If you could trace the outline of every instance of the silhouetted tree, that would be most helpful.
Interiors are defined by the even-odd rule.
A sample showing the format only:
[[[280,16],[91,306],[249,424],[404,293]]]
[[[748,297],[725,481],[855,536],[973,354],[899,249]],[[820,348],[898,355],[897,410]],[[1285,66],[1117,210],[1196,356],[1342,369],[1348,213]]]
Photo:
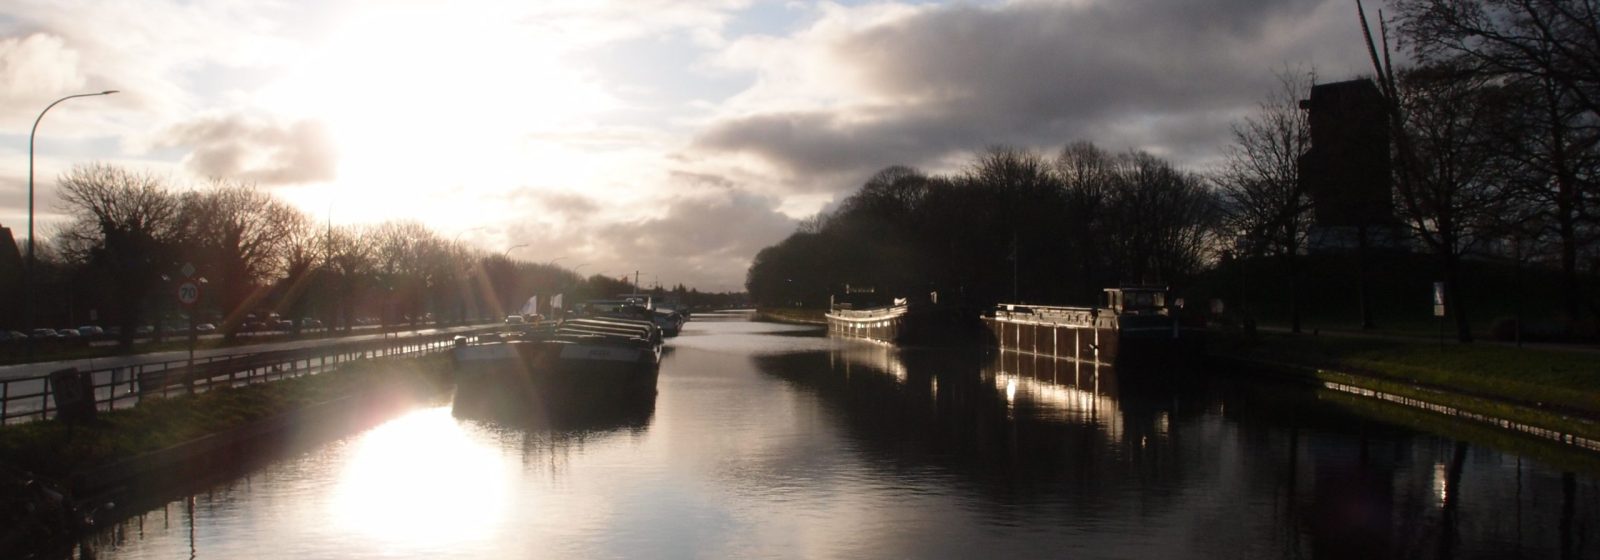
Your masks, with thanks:
[[[214,180],[210,189],[186,193],[181,199],[179,223],[181,240],[198,256],[199,265],[210,273],[207,293],[224,313],[222,329],[227,337],[235,336],[244,318],[262,304],[273,279],[268,277],[283,256],[289,237],[307,226],[308,220],[302,212],[252,185],[225,180]]]
[[[375,248],[364,231],[356,227],[343,226],[330,229],[326,238],[327,250],[326,262],[333,281],[333,294],[336,305],[335,313],[346,332],[353,327],[357,310],[356,301],[370,284],[375,268]]]
[[[1461,257],[1494,232],[1494,223],[1505,206],[1506,192],[1497,174],[1503,172],[1505,164],[1493,142],[1494,121],[1505,116],[1508,102],[1503,92],[1471,73],[1446,64],[1403,71],[1397,83],[1400,139],[1396,187],[1402,216],[1415,234],[1439,259],[1446,283],[1448,304],[1453,308],[1458,340],[1469,343],[1473,338],[1462,292]]]
[[[162,270],[171,267],[173,242],[177,232],[178,200],[167,192],[160,180],[153,175],[104,164],[76,165],[61,176],[59,182],[62,199],[73,221],[58,234],[67,257],[96,271],[121,327],[120,343],[125,348],[131,346],[134,331],[144,317],[146,299],[158,284]]]
[[[1305,246],[1312,219],[1312,201],[1300,176],[1299,158],[1311,148],[1310,126],[1306,111],[1299,108],[1299,101],[1309,97],[1309,85],[1315,82],[1315,74],[1300,76],[1285,72],[1279,75],[1279,88],[1262,101],[1254,113],[1236,122],[1232,128],[1232,143],[1226,148],[1223,166],[1214,177],[1223,204],[1222,222],[1231,246],[1249,256],[1278,256],[1284,260],[1289,298],[1291,328],[1296,334],[1302,330],[1299,290],[1299,255]]]
[[[1516,117],[1502,122],[1498,147],[1519,167],[1508,179],[1522,211],[1509,215],[1512,235],[1520,240],[1554,235],[1562,277],[1563,310],[1569,319],[1577,319],[1585,299],[1579,279],[1580,254],[1594,250],[1600,218],[1591,207],[1600,194],[1596,152],[1600,137],[1600,4],[1592,0],[1402,0],[1397,3],[1401,33],[1416,58],[1427,64],[1446,64],[1480,76],[1480,81],[1519,91],[1508,108]],[[1600,318],[1600,307],[1591,311]]]
[[[1498,76],[1511,76],[1549,83],[1590,114],[1600,114],[1600,3],[1595,0],[1395,0],[1401,32],[1419,59],[1427,64],[1444,63],[1468,67]]]

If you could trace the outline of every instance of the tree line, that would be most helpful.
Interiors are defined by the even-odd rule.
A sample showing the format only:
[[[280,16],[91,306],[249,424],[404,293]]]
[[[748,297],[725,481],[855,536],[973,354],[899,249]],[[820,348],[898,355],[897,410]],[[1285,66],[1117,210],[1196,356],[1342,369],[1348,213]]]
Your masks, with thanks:
[[[1267,276],[1227,280],[1282,285],[1284,318],[1300,331],[1306,260],[1319,251],[1355,252],[1362,327],[1372,326],[1368,288],[1374,253],[1399,253],[1403,259],[1427,260],[1442,284],[1458,340],[1473,340],[1472,270],[1495,265],[1552,271],[1558,304],[1551,314],[1571,334],[1592,336],[1600,306],[1595,297],[1600,259],[1600,3],[1593,0],[1397,0],[1395,18],[1380,20],[1367,42],[1387,145],[1389,195],[1349,239],[1318,242],[1318,201],[1308,187],[1301,159],[1312,147],[1309,114],[1301,106],[1317,80],[1315,73],[1286,71],[1253,113],[1235,123],[1221,166],[1196,172],[1184,171],[1145,152],[1110,154],[1090,143],[1072,143],[1050,157],[1012,148],[989,148],[951,176],[934,176],[896,165],[876,174],[834,210],[809,219],[791,237],[759,253],[746,276],[751,296],[762,305],[826,305],[828,296],[851,284],[897,293],[940,291],[981,306],[1003,301],[1088,305],[1101,288],[1128,283],[1217,284],[1239,260],[1277,263],[1270,267],[1241,267]],[[1391,45],[1408,50],[1414,63],[1397,69],[1391,62]],[[1369,27],[1364,8],[1357,3],[1362,26]]]
[[[444,237],[415,221],[391,221],[373,225],[322,225],[273,194],[246,183],[217,179],[202,188],[177,191],[159,176],[108,164],[76,165],[60,177],[59,190],[70,221],[47,242],[35,243],[36,261],[29,302],[20,302],[20,283],[14,280],[13,301],[5,309],[7,325],[22,329],[31,303],[34,327],[60,327],[91,323],[119,327],[121,344],[130,345],[140,326],[186,328],[189,321],[213,323],[230,338],[243,330],[253,315],[258,321],[274,315],[293,321],[295,335],[311,317],[331,328],[347,330],[370,319],[384,324],[457,323],[516,314],[530,295],[542,295],[542,305],[559,292],[567,304],[634,291],[628,280],[597,275],[586,277],[551,263],[527,262],[480,250]],[[681,286],[653,291],[687,305],[723,305],[739,298],[734,294],[706,294]],[[175,296],[180,283],[198,283],[202,299],[191,309],[181,305]]]
[[[935,176],[899,165],[878,172],[833,211],[807,219],[791,237],[758,253],[747,274],[747,288],[757,304],[772,306],[821,306],[851,285],[896,294],[938,294],[941,300],[983,306],[1002,300],[1093,304],[1102,288],[1121,282],[1182,282],[1203,270],[1220,216],[1216,197],[1201,175],[1182,171],[1163,159],[1144,152],[1110,153],[1088,142],[1067,145],[1050,157],[1018,148],[994,147],[976,156],[961,172]]]

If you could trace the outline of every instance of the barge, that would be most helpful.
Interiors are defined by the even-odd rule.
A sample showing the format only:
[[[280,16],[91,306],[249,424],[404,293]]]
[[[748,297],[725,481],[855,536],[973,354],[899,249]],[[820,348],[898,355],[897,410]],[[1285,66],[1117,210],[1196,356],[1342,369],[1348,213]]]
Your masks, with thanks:
[[[972,344],[981,328],[976,320],[978,313],[974,308],[938,303],[937,293],[931,293],[925,298],[913,301],[906,298],[894,298],[886,304],[860,304],[862,298],[851,298],[854,302],[831,302],[829,310],[825,315],[830,336],[864,339],[897,346],[963,346]]]
[[[1167,289],[1163,287],[1122,287],[1104,289],[1102,307],[1070,307],[1017,304],[1001,304],[989,315],[982,319],[993,345],[1002,351],[1073,360],[1089,364],[1109,366],[1139,362],[1159,362],[1176,353],[1180,334],[1178,322],[1169,308]]]
[[[650,322],[611,318],[566,319],[551,329],[532,330],[471,344],[460,341],[452,353],[458,390],[473,390],[481,386],[507,391],[547,405],[593,406],[607,401],[654,397],[662,350],[661,330]]]

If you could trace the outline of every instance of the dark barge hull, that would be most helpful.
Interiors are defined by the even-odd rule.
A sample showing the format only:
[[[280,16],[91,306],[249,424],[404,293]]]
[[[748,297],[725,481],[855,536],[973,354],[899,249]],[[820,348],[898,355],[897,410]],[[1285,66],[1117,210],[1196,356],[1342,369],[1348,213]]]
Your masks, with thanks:
[[[591,406],[609,401],[655,397],[660,357],[647,348],[633,349],[598,348],[564,341],[510,341],[461,347],[455,353],[457,387],[471,391],[483,386],[506,391],[549,406]],[[590,355],[593,353],[610,353],[610,356]]]
[[[976,320],[978,313],[975,309],[946,305],[919,303],[858,310],[836,309],[826,314],[828,329],[831,336],[865,339],[896,346],[972,346],[982,327]]]
[[[1001,351],[1071,360],[1094,365],[1108,366],[1166,362],[1179,353],[1179,331],[1174,320],[1166,315],[1119,315],[1091,308],[1002,305],[993,316],[982,317],[982,321],[992,344]]]

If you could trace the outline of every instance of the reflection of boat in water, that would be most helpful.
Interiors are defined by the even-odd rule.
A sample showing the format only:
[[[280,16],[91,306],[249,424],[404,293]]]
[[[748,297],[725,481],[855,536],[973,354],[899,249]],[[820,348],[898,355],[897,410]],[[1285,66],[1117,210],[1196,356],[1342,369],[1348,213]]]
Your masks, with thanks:
[[[575,413],[615,403],[629,403],[646,400],[653,402],[662,351],[660,331],[652,323],[609,318],[567,319],[551,330],[532,331],[475,344],[459,343],[453,351],[458,388],[474,391],[480,386],[507,392],[510,396],[546,410],[569,408]]]
[[[996,346],[1003,351],[1052,357],[1104,365],[1162,361],[1177,354],[1180,329],[1167,306],[1167,289],[1152,287],[1106,288],[1104,305],[1100,307],[1067,307],[1000,304],[991,316],[983,319]]]
[[[515,429],[600,432],[618,430],[641,430],[649,426],[655,407],[654,393],[638,393],[619,398],[584,402],[572,399],[543,398],[535,388],[517,378],[488,377],[459,382],[452,406],[452,416],[483,421]]]
[[[993,382],[996,390],[1002,393],[1008,406],[1012,406],[1020,398],[1045,417],[1066,420],[1079,424],[1102,426],[1109,440],[1118,441],[1124,437],[1125,418],[1119,402],[1119,380],[1111,368],[1095,363],[1034,355],[1000,352],[982,367],[983,377]]]

